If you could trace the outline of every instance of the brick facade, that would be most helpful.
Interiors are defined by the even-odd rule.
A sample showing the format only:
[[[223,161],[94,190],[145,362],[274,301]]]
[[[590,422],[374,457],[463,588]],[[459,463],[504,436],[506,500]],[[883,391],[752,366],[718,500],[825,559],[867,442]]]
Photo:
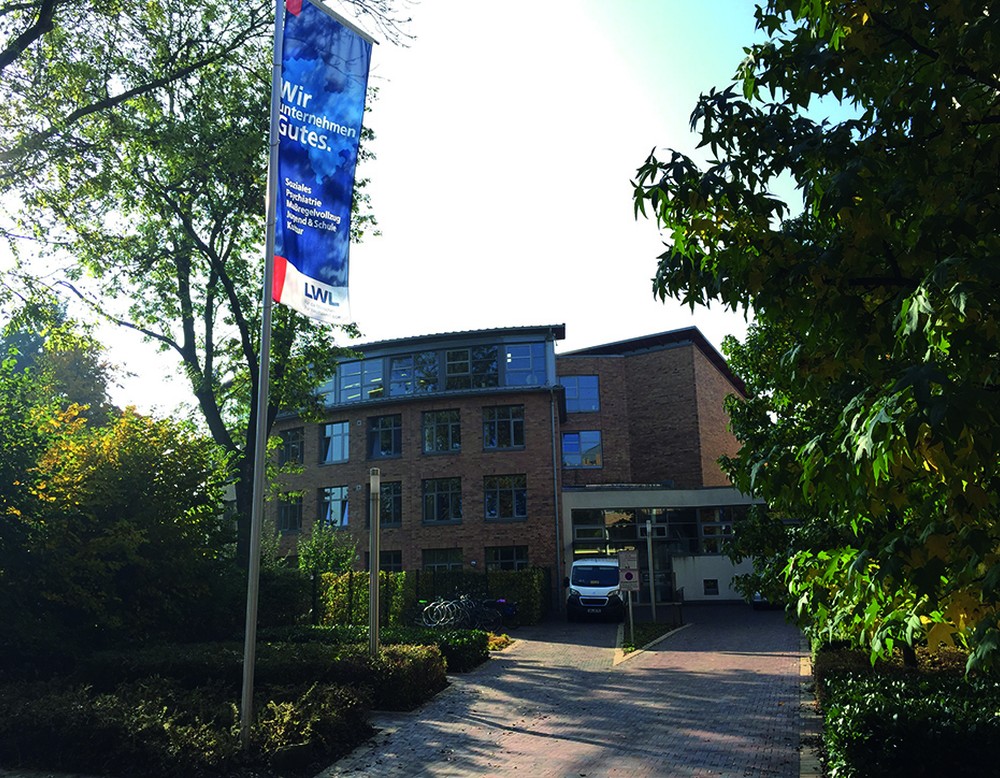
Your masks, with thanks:
[[[400,552],[403,570],[421,569],[425,549],[459,549],[463,568],[485,569],[488,547],[526,547],[528,564],[556,569],[559,558],[565,559],[566,517],[559,515],[564,490],[596,485],[642,485],[681,490],[729,485],[716,460],[737,450],[722,404],[726,394],[741,393],[741,385],[697,330],[682,330],[556,356],[551,328],[526,328],[547,351],[544,381],[532,379],[524,385],[450,391],[432,391],[394,398],[387,371],[380,391],[355,396],[369,399],[329,405],[325,418],[312,422],[287,414],[276,423],[275,434],[302,429],[302,472],[280,476],[278,491],[302,491],[302,529],[282,536],[282,549],[294,554],[298,537],[307,536],[321,513],[320,489],[347,486],[349,510],[345,531],[355,540],[362,561],[368,546],[369,469],[379,467],[382,483],[399,482],[402,501],[401,523],[382,530],[381,551]],[[371,347],[387,370],[395,353],[445,353],[456,342],[487,343],[519,331],[499,330],[411,339]],[[486,518],[484,479],[494,476],[523,475],[526,488],[526,516],[500,520]],[[484,447],[484,408],[523,406],[524,445],[498,451]],[[461,519],[453,521],[424,521],[423,488],[425,479],[461,479]],[[458,411],[461,449],[438,453],[423,452],[423,414],[437,411]],[[600,467],[563,467],[561,447],[563,433],[600,431],[601,457]],[[567,376],[598,376],[600,408],[591,412],[567,413],[560,380]],[[396,415],[400,416],[401,447],[394,457],[373,457],[369,447],[369,426],[371,418]],[[345,462],[322,464],[321,440],[324,424],[345,421],[349,430],[349,454]],[[277,503],[270,503],[270,517],[278,516]]]

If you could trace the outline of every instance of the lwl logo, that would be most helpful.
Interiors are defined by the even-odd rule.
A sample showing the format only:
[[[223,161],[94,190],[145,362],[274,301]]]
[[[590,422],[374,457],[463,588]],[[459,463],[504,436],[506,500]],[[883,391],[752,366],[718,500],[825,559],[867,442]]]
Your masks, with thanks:
[[[304,294],[307,299],[312,299],[333,307],[339,307],[340,303],[334,300],[334,294],[330,290],[324,289],[309,283],[304,283]]]

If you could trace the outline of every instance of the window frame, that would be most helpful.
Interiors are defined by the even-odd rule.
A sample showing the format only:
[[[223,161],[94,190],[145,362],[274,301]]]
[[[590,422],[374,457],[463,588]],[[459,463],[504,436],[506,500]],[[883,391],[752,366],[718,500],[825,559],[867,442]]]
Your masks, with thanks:
[[[303,502],[303,497],[301,493],[286,492],[280,495],[278,501],[278,514],[276,520],[276,529],[280,536],[296,534],[300,534],[302,530]],[[289,524],[295,525],[290,527]]]
[[[429,525],[460,524],[463,518],[462,491],[461,477],[425,478],[421,483],[421,515],[423,524]],[[444,519],[437,517],[443,506],[447,515]]]
[[[402,414],[387,414],[383,415],[368,417],[367,458],[372,460],[394,458],[402,456]],[[384,448],[385,438],[388,434],[390,445],[388,449]],[[377,450],[375,444],[379,444]]]
[[[601,430],[579,430],[562,432],[561,447],[562,467],[568,469],[603,469],[603,443]],[[596,446],[584,447],[584,435],[596,435]],[[593,463],[585,463],[585,454],[596,449],[597,453],[597,461]],[[567,440],[576,439],[575,452],[571,447],[568,454]],[[580,460],[578,461],[570,461],[571,456]]]
[[[320,464],[335,464],[349,461],[350,435],[350,421],[343,420],[334,422],[329,422],[319,425],[320,451]],[[339,441],[337,448],[338,452],[342,454],[342,458],[332,458],[328,456],[332,443]],[[331,429],[335,427],[343,430],[335,431]]]
[[[279,450],[279,466],[290,464],[304,464],[304,450],[305,436],[303,427],[296,427],[283,430],[278,433],[281,443]]]
[[[317,506],[318,508],[317,521],[332,529],[343,529],[349,527],[349,498],[350,490],[347,485],[337,485],[333,486],[319,487],[318,492]],[[339,507],[339,517],[337,521],[331,521],[330,513],[335,505]]]
[[[513,405],[489,406],[483,408],[483,449],[488,451],[519,450],[525,448],[525,416],[523,403]],[[501,430],[506,430],[506,434],[510,440],[510,445],[501,445]],[[503,411],[508,412],[506,418],[501,417]],[[519,433],[520,443],[516,440]],[[514,413],[519,412],[519,419]]]
[[[567,414],[574,413],[582,413],[599,412],[601,408],[600,399],[600,383],[599,376],[595,374],[573,374],[559,377],[560,382],[564,389]],[[590,383],[589,379],[593,379],[593,388],[591,393],[589,386],[584,385]],[[585,405],[589,407],[580,407]]]
[[[509,570],[517,571],[530,567],[527,545],[511,545],[507,546],[489,546],[484,548],[484,558],[486,570],[490,572]],[[510,552],[510,559],[502,558],[498,559],[493,557],[508,556],[502,552]]]
[[[427,411],[423,412],[421,418],[422,448],[423,454],[452,454],[461,452],[461,413],[459,409],[446,409]],[[444,448],[436,447],[443,439],[445,444]]]
[[[503,475],[488,475],[483,477],[484,517],[488,522],[503,522],[526,521],[528,517],[527,474],[505,474]],[[491,512],[491,502],[494,508]]]

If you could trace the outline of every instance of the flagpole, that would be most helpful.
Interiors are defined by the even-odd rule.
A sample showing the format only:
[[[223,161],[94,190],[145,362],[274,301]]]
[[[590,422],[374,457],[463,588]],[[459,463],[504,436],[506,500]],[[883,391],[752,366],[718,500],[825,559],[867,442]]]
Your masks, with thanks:
[[[254,453],[253,487],[249,552],[243,674],[240,716],[240,739],[244,747],[248,745],[253,716],[253,698],[260,564],[261,534],[263,514],[267,433],[272,312],[279,132],[278,121],[280,105],[284,15],[283,0],[275,0],[269,142],[269,158],[266,197],[266,239],[262,296],[262,309]]]

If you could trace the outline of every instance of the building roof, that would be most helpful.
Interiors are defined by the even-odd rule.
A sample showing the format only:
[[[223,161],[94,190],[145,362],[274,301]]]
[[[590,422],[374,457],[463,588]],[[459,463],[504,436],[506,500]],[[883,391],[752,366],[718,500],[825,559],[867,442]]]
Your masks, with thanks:
[[[550,325],[540,325],[496,328],[439,333],[427,335],[418,335],[362,344],[352,347],[360,351],[392,349],[403,347],[419,347],[433,342],[485,338],[515,338],[525,336],[550,336],[555,340],[565,339],[565,324],[552,324]]]
[[[688,327],[590,347],[559,353],[557,357],[612,356],[624,356],[686,346],[696,346],[705,356],[742,394],[746,395],[745,383],[731,370],[722,354],[707,340],[697,327]]]

